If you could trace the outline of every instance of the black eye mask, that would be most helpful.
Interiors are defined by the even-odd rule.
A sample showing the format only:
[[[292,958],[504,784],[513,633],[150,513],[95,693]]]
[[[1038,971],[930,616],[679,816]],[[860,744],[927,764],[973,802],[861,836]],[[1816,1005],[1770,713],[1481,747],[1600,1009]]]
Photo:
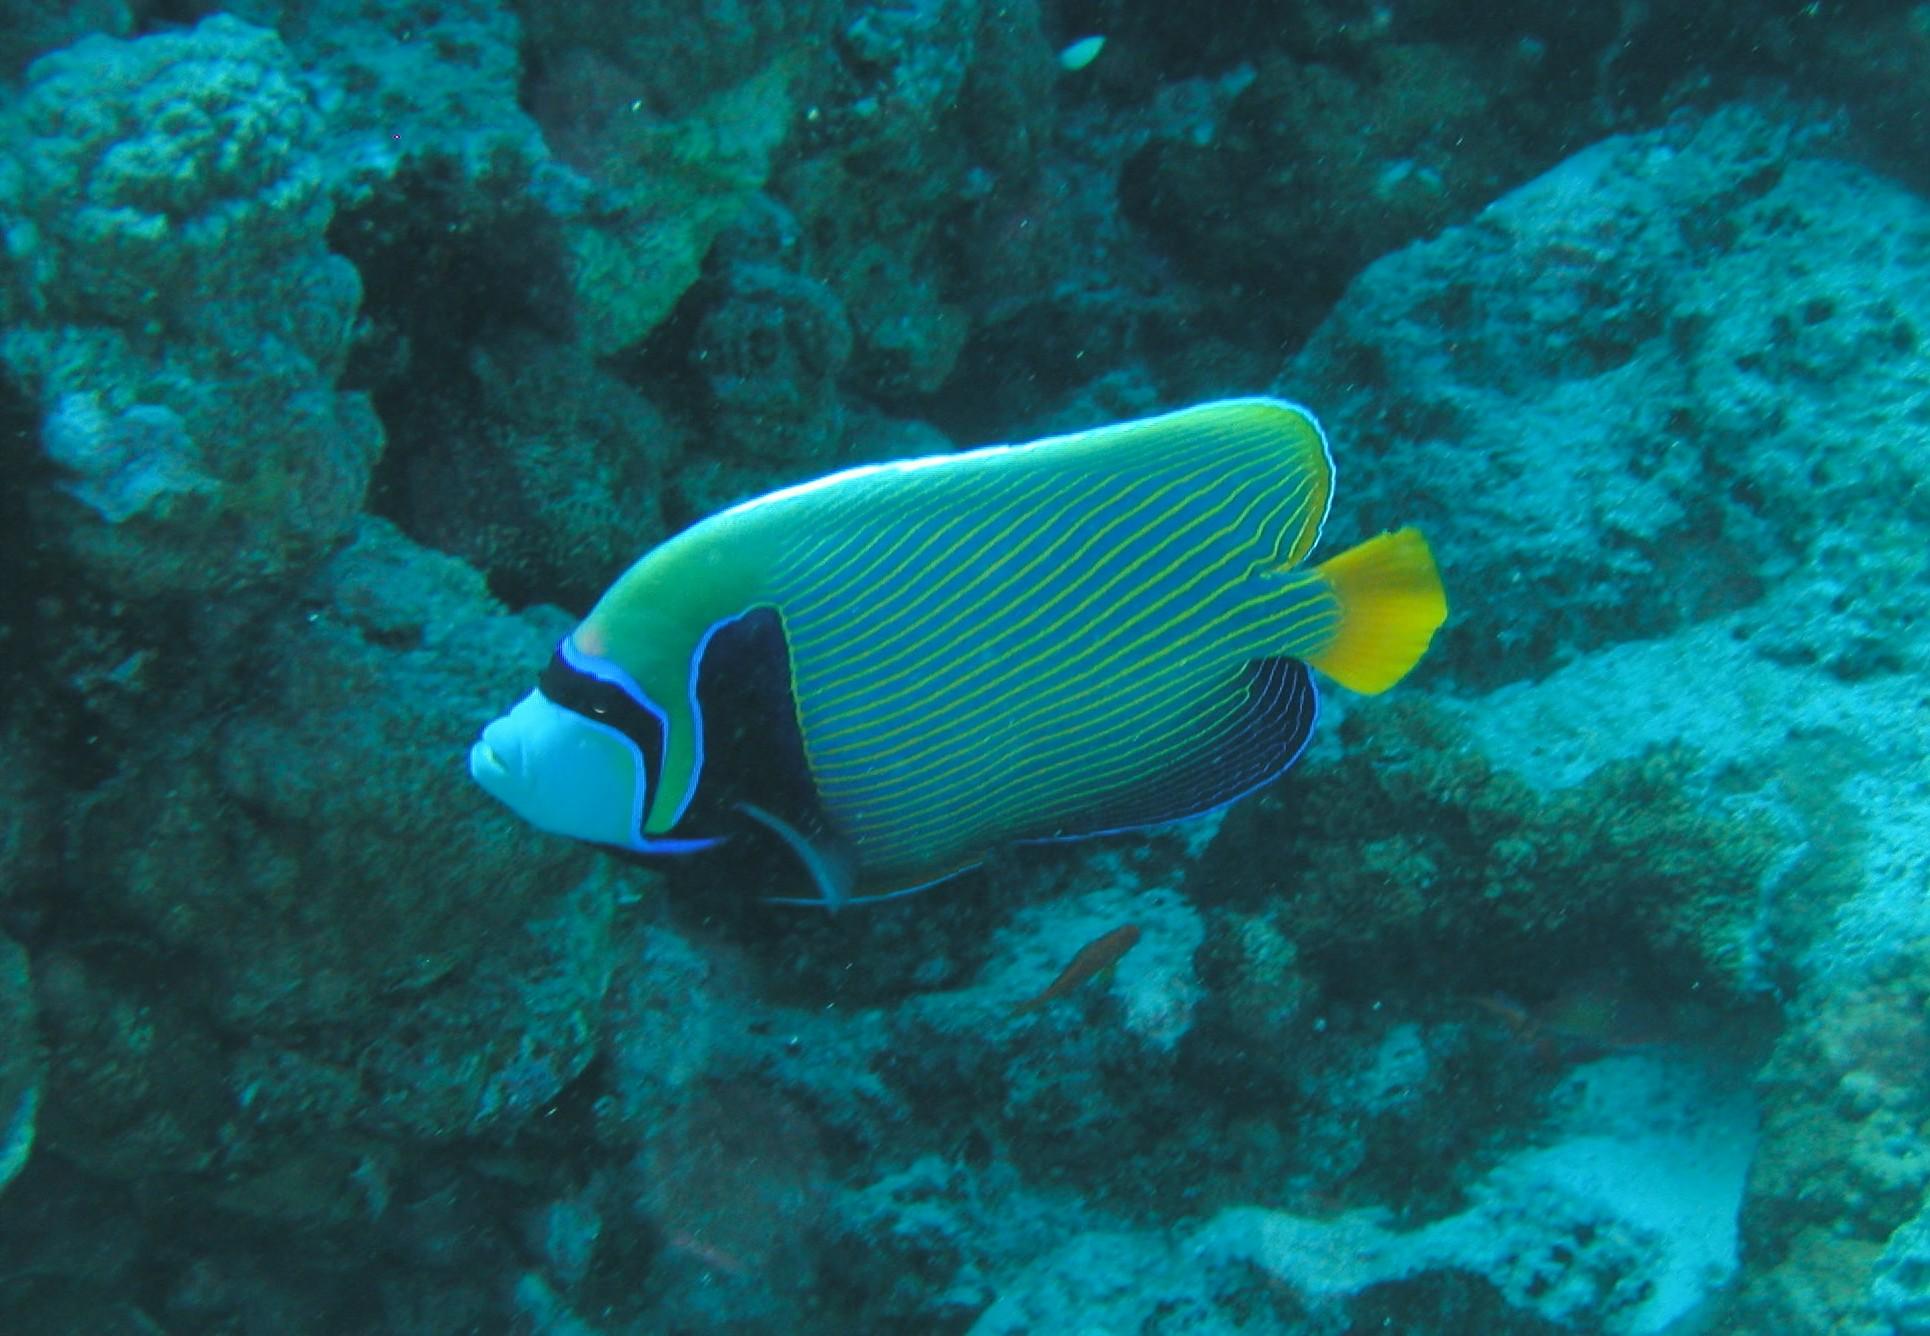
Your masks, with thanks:
[[[556,705],[619,731],[636,745],[644,765],[647,796],[656,793],[661,768],[664,733],[661,716],[617,682],[595,676],[572,663],[561,646],[538,677],[538,690]]]

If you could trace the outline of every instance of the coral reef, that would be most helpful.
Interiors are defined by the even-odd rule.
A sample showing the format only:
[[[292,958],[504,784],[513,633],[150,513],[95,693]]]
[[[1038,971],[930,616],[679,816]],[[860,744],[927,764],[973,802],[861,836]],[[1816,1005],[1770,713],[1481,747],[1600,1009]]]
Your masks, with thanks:
[[[55,2],[48,0],[10,0],[0,11],[0,76],[11,80],[23,71],[32,58],[61,47],[94,32],[124,37],[132,27],[134,7],[123,0],[87,0]]]
[[[1817,1276],[1869,1273],[1872,1253],[1887,1241],[1889,1247],[1871,1278],[1868,1296],[1855,1287],[1834,1295],[1834,1317],[1850,1317],[1868,1300],[1905,1330],[1921,1320],[1925,1278],[1912,1250],[1911,1225],[1930,1193],[1930,1152],[1921,1135],[1930,1029],[1921,941],[1859,980],[1809,994],[1793,1011],[1791,1024],[1759,1077],[1766,1109],[1760,1153],[1752,1170],[1744,1220],[1760,1269],[1743,1296],[1753,1309],[1770,1316],[1780,1311],[1784,1290],[1821,1289]]]
[[[1875,1278],[1871,1286],[1873,1307],[1880,1318],[1889,1322],[1898,1336],[1918,1336],[1930,1328],[1930,1273],[1925,1270],[1930,1261],[1930,1237],[1926,1237],[1926,1217],[1922,1212],[1892,1234],[1876,1268]]]
[[[531,104],[547,140],[588,186],[571,212],[591,225],[570,229],[567,242],[582,335],[599,352],[623,349],[650,331],[697,278],[706,250],[766,181],[799,108],[800,86],[819,58],[829,6],[768,3],[738,8],[735,22],[720,23],[682,6],[635,2],[613,5],[586,3],[528,5]]]
[[[1314,1312],[1372,1289],[1410,1284],[1416,1276],[1439,1270],[1485,1277],[1510,1308],[1525,1309],[1564,1329],[1582,1323],[1610,1332],[1661,1332],[1700,1310],[1739,1267],[1734,1218],[1751,1149],[1749,1101],[1735,1086],[1709,1085],[1700,1065],[1624,1056],[1579,1068],[1555,1095],[1562,1125],[1556,1144],[1511,1155],[1470,1188],[1467,1210],[1411,1229],[1391,1228],[1372,1210],[1322,1220],[1246,1208],[1222,1212],[1193,1240],[1196,1254],[1220,1265],[1239,1261],[1280,1279]]]
[[[1108,0],[698,5],[480,0],[141,0],[0,10],[0,731],[0,1326],[9,1331],[1343,1331],[1930,1330],[1926,714],[1930,215],[1921,198],[1922,13],[1661,1],[1573,13],[1288,1],[1199,15]],[[1327,721],[1297,772],[1221,815],[1084,845],[1019,848],[918,897],[834,916],[774,910],[758,850],[641,866],[516,825],[462,778],[464,749],[619,568],[674,527],[752,493],[852,464],[1096,423],[1269,385],[1322,415],[1340,472],[1326,548],[1399,521],[1424,524],[1447,572],[1454,616],[1421,672],[1384,702],[1329,692]],[[1032,1007],[1070,959],[1130,924],[1134,943],[1111,967]],[[1107,42],[1084,67],[1052,52],[1091,34]]]
[[[0,1062],[0,1191],[18,1174],[29,1158],[34,1141],[43,1081],[41,1050],[27,954],[17,943],[0,937],[0,1053],[5,1053]]]
[[[1034,3],[986,5],[967,0],[923,0],[909,5],[864,5],[836,37],[835,60],[814,115],[807,149],[779,174],[775,187],[794,207],[825,271],[836,273],[855,339],[849,381],[865,393],[890,401],[935,391],[951,375],[970,329],[965,307],[980,273],[949,273],[947,242],[960,214],[1016,208],[1036,186],[1037,150],[1043,138],[1051,62]]]
[[[1706,765],[1689,753],[1659,749],[1606,765],[1574,787],[1543,793],[1495,762],[1447,713],[1420,703],[1352,710],[1342,732],[1349,752],[1314,785],[1290,782],[1233,811],[1187,884],[1193,898],[1260,907],[1227,952],[1241,963],[1230,986],[1264,996],[1276,990],[1243,976],[1273,971],[1278,942],[1291,941],[1300,969],[1345,976],[1361,992],[1395,986],[1424,969],[1432,986],[1468,986],[1473,977],[1493,978],[1499,957],[1520,959],[1532,943],[1534,962],[1508,970],[1520,987],[1547,988],[1582,962],[1612,960],[1615,940],[1683,985],[1695,982],[1735,1001],[1760,988],[1750,949],[1765,883],[1792,847],[1789,831],[1746,803],[1726,810],[1702,792]]]
[[[323,156],[339,203],[353,206],[383,193],[433,163],[454,168],[463,179],[482,185],[474,204],[480,207],[491,192],[525,186],[546,153],[536,125],[517,103],[521,32],[513,14],[490,0],[366,3],[361,0],[289,0],[276,23],[307,74],[326,124]]]
[[[679,453],[680,435],[646,398],[572,347],[522,327],[470,347],[466,363],[396,406],[391,419],[411,444],[396,451],[377,474],[384,509],[406,519],[412,538],[467,560],[487,575],[493,591],[514,605],[543,600],[586,607],[614,573],[663,533],[663,474]]]
[[[833,462],[845,447],[843,410],[835,385],[850,356],[852,340],[848,319],[836,292],[822,282],[783,266],[749,260],[724,262],[691,344],[692,369],[706,385],[711,402],[708,420],[715,438],[754,459],[774,457],[792,466]]]
[[[1363,264],[1461,219],[1557,156],[1546,128],[1522,117],[1524,86],[1537,72],[1520,51],[1467,53],[1444,44],[1387,42],[1368,45],[1345,65],[1275,56],[1256,65],[1251,82],[1232,100],[1210,141],[1157,137],[1129,161],[1121,187],[1123,205],[1185,263],[1215,282],[1239,283],[1281,318],[1326,307]]]
[[[1352,476],[1364,524],[1422,515],[1439,550],[1477,587],[1534,589],[1534,598],[1488,599],[1463,608],[1455,675],[1483,685],[1526,677],[1603,642],[1655,635],[1762,599],[1766,585],[1801,570],[1828,580],[1888,541],[1842,552],[1842,525],[1918,527],[1910,434],[1881,424],[1909,420],[1920,383],[1917,331],[1930,326],[1913,288],[1881,277],[1921,265],[1920,202],[1881,178],[1802,145],[1802,126],[1739,107],[1638,138],[1606,139],[1485,211],[1477,224],[1387,258],[1360,277],[1347,302],[1290,364],[1281,385],[1322,404],[1329,426],[1364,457]],[[1414,478],[1455,479],[1419,496]]]
[[[189,32],[123,40],[95,36],[36,62],[12,117],[12,172],[0,174],[0,204],[11,234],[11,318],[0,358],[46,413],[43,446],[68,485],[36,494],[45,541],[61,545],[95,579],[131,595],[201,595],[276,576],[328,549],[352,524],[383,435],[365,397],[335,390],[361,293],[357,272],[325,247],[331,208],[317,151],[321,125],[288,51],[274,33],[218,16]]]

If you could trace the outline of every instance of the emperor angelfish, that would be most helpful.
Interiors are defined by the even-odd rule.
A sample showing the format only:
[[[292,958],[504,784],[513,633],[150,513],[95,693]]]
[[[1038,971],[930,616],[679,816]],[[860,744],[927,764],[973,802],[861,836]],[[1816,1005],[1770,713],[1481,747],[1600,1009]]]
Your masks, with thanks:
[[[829,907],[909,893],[971,867],[1007,842],[1067,839],[1164,823],[1225,805],[1277,777],[1300,755],[1316,722],[1317,695],[1308,664],[1355,692],[1382,692],[1415,665],[1448,612],[1434,560],[1418,530],[1388,532],[1307,568],[1329,509],[1334,472],[1325,436],[1309,411],[1280,399],[1240,398],[1024,444],[859,467],[745,502],[694,525],[640,557],[562,642],[533,692],[485,729],[469,755],[473,778],[527,820],[546,830],[643,854],[692,852],[753,829],[772,832],[803,860],[816,894],[768,898]]]

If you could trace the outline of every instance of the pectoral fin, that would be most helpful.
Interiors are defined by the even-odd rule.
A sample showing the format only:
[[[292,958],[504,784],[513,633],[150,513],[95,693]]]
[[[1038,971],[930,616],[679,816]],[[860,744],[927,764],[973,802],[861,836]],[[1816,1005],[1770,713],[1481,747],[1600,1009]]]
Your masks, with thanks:
[[[815,898],[787,897],[764,897],[767,903],[803,905],[823,908],[832,915],[853,901],[852,892],[856,878],[856,864],[848,847],[834,838],[813,839],[779,816],[754,804],[739,801],[735,806],[737,811],[776,835],[799,859],[820,894]]]

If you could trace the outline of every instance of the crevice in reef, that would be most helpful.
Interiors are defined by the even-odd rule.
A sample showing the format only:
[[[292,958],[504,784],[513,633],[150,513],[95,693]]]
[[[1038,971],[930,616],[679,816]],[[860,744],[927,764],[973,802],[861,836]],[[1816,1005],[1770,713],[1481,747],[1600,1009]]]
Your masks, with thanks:
[[[446,502],[435,483],[463,461],[453,456],[488,413],[476,368],[478,351],[527,339],[560,344],[572,337],[573,316],[556,222],[535,205],[474,196],[488,185],[467,179],[454,163],[430,158],[367,201],[340,212],[329,229],[329,245],[356,265],[364,287],[360,332],[341,386],[370,393],[386,431],[386,445],[371,482],[368,507],[426,545],[437,547],[435,511]],[[513,603],[525,602],[542,592],[513,587],[496,591]]]

